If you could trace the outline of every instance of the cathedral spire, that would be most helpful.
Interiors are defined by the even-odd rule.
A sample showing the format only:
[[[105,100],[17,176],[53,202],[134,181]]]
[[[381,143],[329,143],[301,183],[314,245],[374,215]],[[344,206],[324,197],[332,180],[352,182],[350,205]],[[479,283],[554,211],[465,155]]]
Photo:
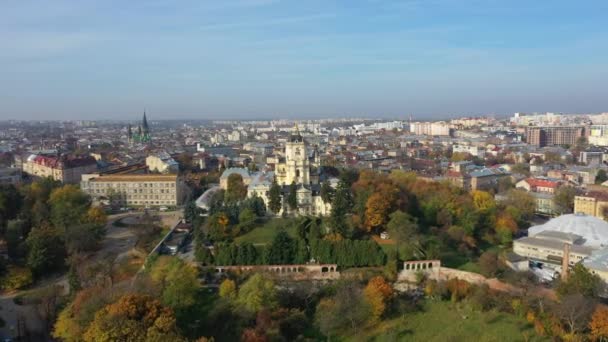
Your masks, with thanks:
[[[146,114],[145,108],[144,110],[142,124],[142,129],[143,127],[144,134],[149,132],[149,129]]]

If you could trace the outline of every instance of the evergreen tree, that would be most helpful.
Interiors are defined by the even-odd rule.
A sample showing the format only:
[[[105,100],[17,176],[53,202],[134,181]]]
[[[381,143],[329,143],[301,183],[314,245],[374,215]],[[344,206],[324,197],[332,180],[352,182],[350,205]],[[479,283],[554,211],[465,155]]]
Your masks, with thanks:
[[[297,264],[303,264],[307,263],[310,259],[308,248],[308,247],[305,240],[303,239],[298,239],[296,242],[296,252],[294,262]]]
[[[601,184],[606,181],[608,180],[608,176],[605,170],[603,169],[599,169],[596,175],[595,182],[597,184]]]
[[[282,206],[281,193],[281,188],[278,184],[275,179],[269,191],[269,208],[272,212],[276,214],[280,211]]]
[[[291,264],[294,262],[295,250],[295,243],[293,239],[284,231],[280,231],[274,238],[272,243],[268,252],[268,263],[271,264],[281,265],[282,264]]]
[[[320,195],[324,203],[328,203],[332,202],[334,193],[334,189],[331,186],[328,181],[324,181],[322,185],[320,191]]]
[[[287,203],[292,211],[297,209],[297,186],[294,180],[290,185],[289,189],[289,193],[287,199]]]

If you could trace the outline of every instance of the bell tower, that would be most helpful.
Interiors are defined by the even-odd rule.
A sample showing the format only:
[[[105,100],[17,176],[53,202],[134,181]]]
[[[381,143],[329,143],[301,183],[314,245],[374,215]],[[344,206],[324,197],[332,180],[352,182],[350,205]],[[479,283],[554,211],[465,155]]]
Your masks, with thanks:
[[[288,185],[295,181],[296,184],[301,184],[308,185],[310,182],[310,167],[306,145],[296,123],[294,128],[294,132],[290,137],[289,141],[286,144],[285,150],[286,164],[286,174],[285,185]]]

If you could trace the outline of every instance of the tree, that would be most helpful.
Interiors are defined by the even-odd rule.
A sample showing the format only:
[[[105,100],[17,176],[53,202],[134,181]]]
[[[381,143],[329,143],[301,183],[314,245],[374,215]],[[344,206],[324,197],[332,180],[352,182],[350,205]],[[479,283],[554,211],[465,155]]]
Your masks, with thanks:
[[[595,184],[601,184],[607,181],[608,179],[608,175],[604,169],[599,169],[596,175],[595,182]]]
[[[385,311],[388,301],[390,300],[394,293],[392,286],[381,276],[377,276],[370,279],[367,285],[364,290],[364,296],[366,300],[370,307],[372,317],[374,321],[378,321]]]
[[[511,242],[513,234],[517,232],[518,227],[517,223],[513,218],[508,212],[504,212],[499,214],[496,220],[495,230],[502,244],[507,244]]]
[[[21,195],[11,183],[10,185],[0,185],[0,227],[9,220],[15,219],[21,208],[23,199]]]
[[[603,282],[599,276],[590,272],[589,270],[580,263],[577,263],[570,272],[567,279],[564,281],[560,281],[557,287],[557,293],[562,297],[574,294],[580,294],[587,297],[597,297],[602,291],[604,286]]]
[[[485,251],[480,257],[478,262],[482,274],[487,277],[495,277],[499,269],[499,263],[498,256],[495,252],[489,251]]]
[[[560,186],[555,192],[554,199],[554,203],[558,212],[562,214],[572,213],[574,206],[574,198],[576,194],[576,189],[572,187],[568,186]]]
[[[92,223],[85,224],[81,224],[67,227],[64,236],[67,249],[70,253],[77,252],[87,252],[96,250],[99,244],[105,235],[106,231],[105,226]]]
[[[177,258],[173,258],[165,256],[161,256],[154,263],[150,271],[150,275],[156,284],[160,287],[162,303],[174,309],[180,309],[185,308],[195,303],[197,293],[200,287],[200,283],[198,279],[198,271],[192,266]]]
[[[8,253],[11,258],[15,258],[23,256],[23,242],[26,235],[26,224],[25,220],[16,219],[8,221],[6,228],[5,238],[7,243]]]
[[[271,211],[276,214],[280,212],[282,205],[281,192],[281,188],[278,184],[275,179],[273,182],[269,191],[269,204],[268,206]]]
[[[494,209],[496,205],[494,199],[491,194],[485,191],[474,190],[472,194],[473,199],[473,203],[476,209],[481,210],[486,210],[485,211]]]
[[[227,188],[225,196],[225,201],[231,203],[238,202],[246,198],[247,194],[247,188],[244,183],[243,178],[239,173],[233,173],[228,176],[227,184]]]
[[[419,246],[419,228],[415,218],[410,215],[399,210],[398,210],[390,215],[390,219],[387,225],[388,232],[391,239],[395,241],[397,246],[397,256],[398,258],[401,245],[407,242],[410,247],[415,247]],[[410,250],[413,252],[418,249],[414,248]]]
[[[386,195],[376,192],[375,191],[368,199],[366,203],[365,220],[365,224],[367,229],[371,231],[373,229],[384,225],[388,220],[388,215],[391,208],[391,204],[388,199]]]
[[[90,204],[90,199],[88,195],[83,192],[74,185],[64,185],[63,187],[55,189],[50,193],[49,202],[51,209],[51,220],[54,226],[58,228],[63,229],[71,225],[79,224],[85,217]]]
[[[594,311],[596,303],[591,299],[579,294],[572,294],[562,298],[555,310],[556,314],[567,326],[570,334],[576,334],[586,327]]]
[[[159,301],[149,296],[143,295],[125,295],[116,302],[105,307],[95,314],[95,318],[86,330],[83,336],[84,341],[90,342],[131,341],[185,341],[178,333],[176,326],[176,320],[172,310],[163,306]]]
[[[257,217],[253,210],[249,208],[246,208],[240,212],[239,217],[239,227],[242,233],[246,232],[253,228],[257,220]]]
[[[604,305],[598,305],[595,310],[591,318],[589,325],[590,332],[590,336],[592,340],[601,341],[608,341],[608,306]]]
[[[328,181],[324,181],[326,182],[323,182],[320,191],[320,195],[324,203],[331,203],[333,199],[334,191],[334,190],[331,186]]]
[[[370,318],[371,311],[369,305],[363,296],[361,288],[354,281],[347,281],[339,285],[334,296],[322,299],[317,306],[315,313],[315,321],[321,332],[329,337],[334,334],[347,330],[351,333],[357,333],[359,330]]]
[[[31,231],[26,241],[28,249],[27,261],[27,265],[37,277],[42,275],[46,272],[56,270],[64,265],[64,259],[66,255],[65,246],[60,234],[57,229],[46,226],[44,227],[36,228]]]
[[[235,281],[230,279],[226,279],[220,284],[219,289],[219,296],[222,298],[229,299],[227,300],[232,300],[236,299],[237,294]]]
[[[536,209],[536,201],[534,197],[525,191],[520,189],[512,189],[507,192],[507,198],[504,204],[511,207],[516,211],[517,215],[523,219],[529,219],[533,216]]]
[[[332,216],[337,217],[341,217],[349,213],[353,206],[353,195],[349,184],[346,180],[341,179],[338,183],[336,190],[334,194],[332,205]]]
[[[296,210],[298,205],[297,200],[297,186],[294,180],[290,185],[289,188],[289,192],[287,198],[287,203],[290,209],[292,210]]]
[[[105,225],[107,221],[107,216],[104,211],[101,207],[90,207],[87,212],[85,217],[84,222],[96,225],[101,226]]]
[[[294,260],[295,253],[296,247],[294,240],[282,229],[280,232],[276,234],[272,242],[268,251],[268,258],[267,262],[270,264],[292,264]]]
[[[262,309],[274,309],[278,304],[275,286],[272,280],[263,276],[261,273],[255,273],[241,286],[238,292],[237,304],[241,306],[246,310],[250,312],[257,312]]]

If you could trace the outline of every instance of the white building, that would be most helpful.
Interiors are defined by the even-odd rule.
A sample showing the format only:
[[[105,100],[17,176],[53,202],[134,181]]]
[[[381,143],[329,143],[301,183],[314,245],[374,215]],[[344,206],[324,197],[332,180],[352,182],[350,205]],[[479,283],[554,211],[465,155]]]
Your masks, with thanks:
[[[178,172],[179,165],[168,153],[163,151],[153,155],[149,155],[146,159],[146,165],[151,172],[170,173],[174,173]]]

